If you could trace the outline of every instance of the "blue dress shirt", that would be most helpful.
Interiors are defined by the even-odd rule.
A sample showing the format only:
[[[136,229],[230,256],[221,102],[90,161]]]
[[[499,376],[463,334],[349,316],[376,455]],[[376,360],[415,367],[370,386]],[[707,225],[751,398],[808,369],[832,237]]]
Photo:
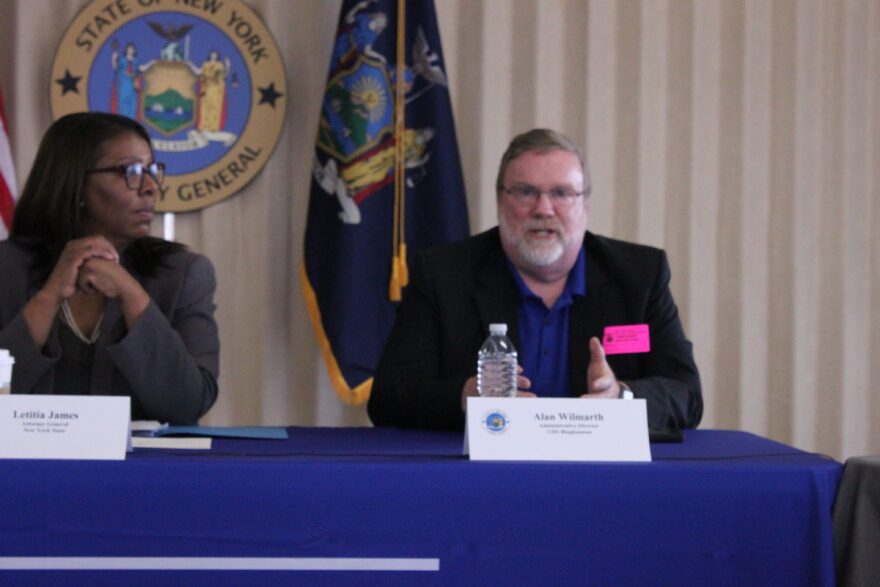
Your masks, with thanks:
[[[568,277],[564,290],[552,307],[548,309],[541,298],[530,290],[510,260],[505,259],[517,285],[520,297],[519,314],[519,336],[518,361],[523,367],[523,375],[531,380],[531,391],[539,396],[554,397],[567,397],[569,393],[569,318],[574,296],[585,296],[586,287],[584,250],[582,248]]]

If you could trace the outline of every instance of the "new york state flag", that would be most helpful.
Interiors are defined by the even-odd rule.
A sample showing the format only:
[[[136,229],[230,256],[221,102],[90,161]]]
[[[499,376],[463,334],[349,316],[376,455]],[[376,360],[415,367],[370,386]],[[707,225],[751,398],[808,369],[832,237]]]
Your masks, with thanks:
[[[418,249],[464,238],[469,234],[466,199],[433,0],[344,0],[334,44],[316,141],[301,278],[305,299],[331,380],[342,401],[356,406],[368,400],[374,371],[394,320],[397,303],[406,284],[408,261]]]

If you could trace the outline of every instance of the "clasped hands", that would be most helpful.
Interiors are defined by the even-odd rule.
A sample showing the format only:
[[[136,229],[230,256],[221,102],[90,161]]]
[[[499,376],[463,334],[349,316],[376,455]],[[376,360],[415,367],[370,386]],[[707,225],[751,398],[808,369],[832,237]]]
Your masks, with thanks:
[[[113,245],[102,236],[91,236],[68,242],[43,288],[43,292],[60,302],[73,296],[77,291],[87,294],[99,294],[110,298],[119,297],[131,276],[119,264],[119,254]]]
[[[131,326],[149,304],[149,296],[134,277],[119,263],[120,257],[115,247],[104,236],[90,236],[68,242],[41,292],[58,304],[72,297],[77,292],[87,295],[98,295],[108,298],[120,298],[126,322]]]
[[[607,361],[604,350],[598,338],[592,337],[589,342],[590,358],[590,363],[587,370],[587,392],[579,397],[589,399],[614,399],[620,397],[621,389],[614,373]],[[522,365],[518,369],[517,385],[518,389],[516,397],[536,397],[535,393],[528,391],[531,387],[531,381],[526,377],[522,375]],[[472,376],[466,381],[462,391],[461,402],[463,411],[466,410],[467,397],[474,397],[478,395],[477,391],[476,376]]]
[[[149,296],[134,277],[119,264],[119,253],[107,239],[101,236],[90,236],[68,242],[61,254],[44,286],[28,302],[22,310],[23,316],[35,345],[41,349],[46,343],[60,307],[66,301],[81,296],[90,304],[103,304],[103,298],[119,298],[125,323],[130,328],[147,308],[150,301]]]

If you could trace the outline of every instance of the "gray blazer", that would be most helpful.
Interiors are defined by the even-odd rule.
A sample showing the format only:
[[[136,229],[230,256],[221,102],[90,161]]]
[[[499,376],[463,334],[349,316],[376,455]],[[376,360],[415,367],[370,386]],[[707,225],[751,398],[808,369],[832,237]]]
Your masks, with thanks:
[[[154,276],[149,278],[131,272],[150,296],[152,302],[131,330],[127,330],[118,300],[108,300],[95,349],[90,388],[91,395],[128,396],[132,398],[132,419],[152,419],[175,424],[192,424],[205,414],[216,400],[219,350],[218,330],[213,316],[215,308],[213,297],[216,286],[213,266],[206,257],[184,250],[167,254]],[[0,348],[7,348],[15,359],[11,393],[64,394],[64,389],[56,389],[54,369],[62,354],[58,332],[60,321],[56,322],[43,349],[35,346],[21,311],[41,285],[35,281],[32,252],[8,240],[0,243]]]

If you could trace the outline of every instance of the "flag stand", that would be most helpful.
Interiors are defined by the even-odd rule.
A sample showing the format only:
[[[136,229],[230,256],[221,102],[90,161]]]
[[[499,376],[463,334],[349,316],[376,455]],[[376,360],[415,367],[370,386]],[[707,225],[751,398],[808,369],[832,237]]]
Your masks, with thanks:
[[[170,241],[175,241],[175,213],[165,213],[163,217],[163,239]]]

